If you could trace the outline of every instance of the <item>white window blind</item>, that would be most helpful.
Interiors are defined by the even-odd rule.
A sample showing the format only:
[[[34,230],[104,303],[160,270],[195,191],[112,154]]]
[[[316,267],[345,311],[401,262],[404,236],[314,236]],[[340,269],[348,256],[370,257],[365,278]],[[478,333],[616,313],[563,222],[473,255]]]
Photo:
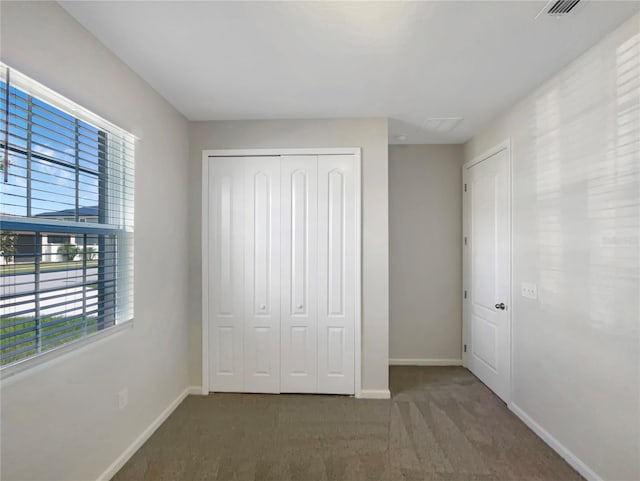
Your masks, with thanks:
[[[5,367],[105,330],[133,318],[134,137],[130,134],[0,62],[0,364]]]

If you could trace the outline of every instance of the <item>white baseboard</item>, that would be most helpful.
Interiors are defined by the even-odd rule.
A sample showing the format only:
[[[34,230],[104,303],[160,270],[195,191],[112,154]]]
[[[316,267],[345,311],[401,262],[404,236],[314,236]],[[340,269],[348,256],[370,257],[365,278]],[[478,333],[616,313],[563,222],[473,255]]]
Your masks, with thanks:
[[[513,403],[509,403],[509,409],[513,412],[533,431],[547,444],[563,458],[581,475],[588,481],[603,481],[601,477],[597,475],[594,471],[568,449],[520,408]]]
[[[191,386],[183,391],[144,431],[138,436],[108,468],[98,477],[98,481],[109,481],[126,463],[163,423],[189,394],[201,394],[201,387]]]
[[[364,399],[390,399],[391,395],[389,390],[370,390],[362,389],[359,398]]]
[[[462,366],[462,359],[440,359],[430,358],[408,359],[389,359],[389,365],[394,366]]]

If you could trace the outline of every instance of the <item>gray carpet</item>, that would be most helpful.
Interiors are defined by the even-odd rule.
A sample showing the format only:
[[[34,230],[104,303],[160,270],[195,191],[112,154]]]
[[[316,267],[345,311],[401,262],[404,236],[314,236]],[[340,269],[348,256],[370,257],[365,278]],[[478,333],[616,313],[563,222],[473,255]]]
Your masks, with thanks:
[[[359,400],[341,396],[218,394],[188,397],[147,442],[114,477],[114,481],[211,480],[294,481],[358,481],[363,480],[390,481],[409,480],[413,481],[568,480],[582,479],[572,468],[510,412],[498,398],[465,369],[453,367],[392,367],[390,373],[392,400]]]

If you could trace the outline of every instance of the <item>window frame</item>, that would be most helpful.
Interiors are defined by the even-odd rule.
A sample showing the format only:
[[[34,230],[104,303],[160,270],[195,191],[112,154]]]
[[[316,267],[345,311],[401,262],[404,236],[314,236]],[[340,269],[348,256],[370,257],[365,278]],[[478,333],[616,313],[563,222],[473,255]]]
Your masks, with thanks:
[[[98,253],[108,251],[101,248],[108,235],[115,249],[105,255],[114,257],[109,265],[98,255],[97,275],[98,281],[96,331],[67,340],[65,336],[73,337],[71,333],[61,336],[62,344],[0,366],[0,380],[39,365],[43,365],[58,357],[80,351],[83,347],[132,327],[134,318],[133,275],[134,233],[134,184],[135,136],[103,119],[0,62],[0,69],[8,75],[1,77],[8,100],[12,87],[25,95],[28,108],[27,139],[26,147],[12,145],[9,139],[10,115],[7,109],[6,137],[0,139],[0,148],[9,161],[8,153],[25,157],[28,172],[24,197],[26,216],[0,215],[0,230],[35,235],[34,252],[34,272],[45,253],[37,249],[45,235],[82,235],[84,249],[88,237],[98,237]],[[33,158],[75,172],[73,193],[75,209],[75,221],[55,220],[33,215],[30,166]],[[34,99],[47,107],[71,116],[75,134],[74,163],[33,150],[29,141],[35,126],[30,119]],[[97,177],[98,220],[80,218],[80,177],[82,173]],[[98,164],[96,171],[81,165],[80,154],[79,128],[81,122],[95,128]],[[113,179],[122,182],[122,190],[113,198],[108,196],[107,191]],[[41,307],[35,302],[33,310],[34,327],[38,325]],[[85,254],[82,258],[82,278],[86,285],[87,258]],[[108,308],[104,306],[104,288],[112,298]],[[39,339],[43,334],[33,327],[36,347],[40,345]],[[82,304],[87,305],[87,288],[83,285]],[[34,294],[41,291],[37,276],[34,280]],[[11,81],[16,73],[20,79],[17,87]],[[110,309],[114,310],[109,321],[104,313]],[[82,316],[85,322],[90,319],[83,308]],[[105,282],[105,267],[112,270]],[[115,166],[116,173],[109,171]],[[125,294],[118,294],[122,290]]]

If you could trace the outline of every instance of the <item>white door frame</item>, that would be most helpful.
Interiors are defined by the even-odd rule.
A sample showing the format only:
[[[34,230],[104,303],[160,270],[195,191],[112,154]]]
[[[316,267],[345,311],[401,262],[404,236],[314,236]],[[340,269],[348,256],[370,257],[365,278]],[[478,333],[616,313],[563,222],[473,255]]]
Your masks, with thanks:
[[[355,340],[355,368],[354,379],[355,397],[362,397],[361,367],[362,359],[362,329],[361,325],[362,301],[361,261],[362,257],[362,242],[361,231],[362,227],[361,204],[362,179],[361,172],[361,148],[303,148],[299,149],[214,149],[202,151],[202,206],[201,225],[202,233],[201,238],[202,264],[202,385],[201,394],[208,395],[212,386],[209,386],[209,276],[208,268],[209,262],[208,248],[209,218],[208,200],[209,196],[209,157],[281,156],[286,155],[355,155],[356,226],[355,293],[356,293],[354,334]]]
[[[471,327],[469,307],[471,285],[470,280],[470,259],[466,242],[470,228],[469,224],[468,199],[466,195],[466,188],[468,177],[468,170],[473,166],[495,155],[502,151],[506,151],[508,170],[508,195],[509,247],[508,259],[509,265],[509,292],[507,302],[508,309],[506,311],[510,325],[509,352],[509,359],[510,373],[507,406],[512,400],[513,371],[513,289],[513,187],[511,138],[503,141],[462,165],[463,225],[463,240],[462,244],[463,266],[463,307],[462,330],[462,346],[461,346],[463,366],[468,368],[468,355],[464,346],[471,347]]]

